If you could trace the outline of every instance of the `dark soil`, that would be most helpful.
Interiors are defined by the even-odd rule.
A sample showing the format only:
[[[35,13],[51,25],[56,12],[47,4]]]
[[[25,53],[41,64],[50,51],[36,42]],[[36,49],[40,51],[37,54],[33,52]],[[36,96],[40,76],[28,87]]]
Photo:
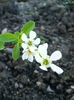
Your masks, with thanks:
[[[11,3],[8,5],[0,5],[0,33],[3,29],[7,28],[7,30],[14,33],[16,30],[20,31],[20,29],[23,25],[25,23],[29,20],[34,20],[36,23],[35,31],[36,31],[38,35],[41,39],[49,44],[48,54],[50,54],[56,50],[60,50],[62,52],[63,56],[61,60],[56,63],[59,66],[64,70],[64,73],[62,75],[58,75],[51,70],[50,68],[48,72],[47,72],[40,70],[38,66],[40,66],[34,61],[33,63],[25,62],[27,61],[22,61],[21,56],[17,61],[13,61],[13,60],[9,51],[4,50],[0,52],[0,100],[74,100],[74,44],[73,40],[74,36],[74,8],[70,8],[70,7],[65,5],[65,7],[62,3],[60,4],[55,2],[55,0],[22,0],[26,2],[16,2],[15,5]]]

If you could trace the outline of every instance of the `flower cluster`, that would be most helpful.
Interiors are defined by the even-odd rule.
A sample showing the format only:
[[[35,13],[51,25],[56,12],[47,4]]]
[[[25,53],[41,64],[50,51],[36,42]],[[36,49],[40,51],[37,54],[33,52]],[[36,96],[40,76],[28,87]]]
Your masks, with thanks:
[[[36,33],[34,31],[30,31],[29,36],[30,37],[25,36],[27,35],[23,33],[22,38],[23,44],[22,42],[23,53],[22,58],[23,60],[27,59],[31,62],[33,62],[34,58],[36,61],[37,62],[41,65],[38,67],[45,71],[48,71],[48,68],[50,68],[55,72],[59,74],[62,74],[63,72],[63,70],[59,67],[52,63],[54,61],[56,61],[60,59],[61,57],[62,59],[62,55],[61,52],[57,50],[58,51],[53,52],[51,56],[50,57],[47,53],[48,45],[47,43],[41,44],[40,43],[40,38],[36,38]]]

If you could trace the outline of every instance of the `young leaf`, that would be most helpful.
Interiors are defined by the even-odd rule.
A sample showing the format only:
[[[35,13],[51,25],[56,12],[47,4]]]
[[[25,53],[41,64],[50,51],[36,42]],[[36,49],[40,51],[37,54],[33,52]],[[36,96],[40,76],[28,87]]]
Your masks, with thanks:
[[[35,25],[35,22],[34,21],[30,21],[28,22],[22,27],[21,32],[27,34],[28,35],[30,31],[34,29]]]
[[[17,37],[18,37],[20,33],[17,31],[13,34]]]
[[[0,50],[4,49],[4,42],[1,42],[0,40]]]
[[[16,60],[19,58],[20,52],[20,48],[18,42],[14,47],[12,53],[12,57],[15,61]]]
[[[4,33],[6,34],[1,34],[0,37],[0,41],[5,42],[10,42],[18,40],[17,39],[15,35],[10,33]]]

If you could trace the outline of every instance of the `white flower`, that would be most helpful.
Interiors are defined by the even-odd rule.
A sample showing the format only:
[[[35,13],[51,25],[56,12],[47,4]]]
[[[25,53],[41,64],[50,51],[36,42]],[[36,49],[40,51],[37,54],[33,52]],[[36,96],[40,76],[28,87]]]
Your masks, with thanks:
[[[35,39],[36,37],[36,33],[34,31],[30,31],[29,36],[29,38],[27,38],[27,37],[23,32],[22,39],[24,41],[21,46],[22,46],[23,50],[22,60],[23,58],[23,60],[27,59],[31,62],[33,62],[33,60],[35,53],[36,48],[37,50],[37,45],[41,44],[40,43],[40,38]]]
[[[47,53],[48,44],[46,43],[45,43],[41,45],[39,45],[40,43],[40,38],[35,39],[36,37],[36,33],[34,31],[30,31],[29,38],[27,38],[27,36],[23,33],[22,37],[22,41],[23,41],[22,45],[21,45],[23,49],[23,53],[22,58],[23,60],[27,59],[31,62],[33,62],[34,56],[36,60],[36,61],[42,65],[40,66],[39,67],[43,70],[48,71],[48,68],[50,68],[55,72],[59,74],[63,73],[63,70],[59,67],[52,63],[54,61],[56,61],[60,59],[61,57],[62,59],[62,55],[60,51],[57,51],[53,52],[51,56],[48,56]],[[39,46],[37,49],[38,44]]]
[[[48,57],[47,52],[41,56],[40,55],[36,55],[35,58],[37,62],[41,64],[40,68],[43,70],[48,71],[47,68],[50,68],[55,72],[59,74],[62,74],[63,72],[63,70],[59,67],[52,63],[52,61],[56,61],[60,59],[61,57],[62,59],[62,55],[60,51],[55,51],[55,53],[54,51],[50,57],[49,55]]]
[[[31,62],[33,62],[34,56],[34,54],[35,48],[30,47],[32,48],[27,48],[26,45],[23,51],[22,59],[24,60],[27,59]]]
[[[28,47],[32,47],[36,46],[40,44],[40,38],[35,39],[36,37],[36,33],[34,31],[30,31],[29,36],[29,37],[28,39],[25,33],[23,33],[22,37],[22,41],[24,41],[25,46]],[[23,49],[24,47],[24,45],[22,44]]]

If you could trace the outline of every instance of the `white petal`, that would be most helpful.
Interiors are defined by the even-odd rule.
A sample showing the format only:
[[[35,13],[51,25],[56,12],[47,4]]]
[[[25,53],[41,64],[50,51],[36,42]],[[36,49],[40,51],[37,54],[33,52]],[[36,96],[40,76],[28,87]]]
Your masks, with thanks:
[[[28,48],[27,47],[28,45],[24,43],[21,44],[23,45],[21,45],[24,50]]]
[[[40,45],[38,49],[38,51],[43,58],[47,56],[47,50],[44,46]]]
[[[51,69],[58,74],[62,74],[63,72],[63,70],[59,67],[54,64],[50,64]]]
[[[25,33],[23,33],[22,38],[22,40],[26,42],[27,40],[27,35],[26,37]]]
[[[48,71],[46,67],[44,66],[39,66],[39,68],[45,71]]]
[[[38,63],[41,63],[42,61],[42,59],[38,53],[37,55],[36,53],[35,58]]]
[[[50,57],[50,60],[53,61],[60,60],[58,59],[62,58],[62,53],[59,51],[55,51],[55,53],[54,51]]]
[[[40,38],[37,38],[34,42],[35,46],[36,45],[40,44]]]
[[[28,55],[28,60],[31,62],[33,62],[33,56],[31,54],[29,57]]]
[[[36,33],[34,31],[30,31],[29,37],[31,38],[29,39],[34,39],[36,37]]]
[[[22,60],[24,60],[28,58],[27,52],[26,54],[25,52],[22,56]]]
[[[42,45],[45,47],[43,48],[47,49],[48,48],[48,44],[46,43]]]
[[[26,50],[23,50],[22,53],[26,52]]]

